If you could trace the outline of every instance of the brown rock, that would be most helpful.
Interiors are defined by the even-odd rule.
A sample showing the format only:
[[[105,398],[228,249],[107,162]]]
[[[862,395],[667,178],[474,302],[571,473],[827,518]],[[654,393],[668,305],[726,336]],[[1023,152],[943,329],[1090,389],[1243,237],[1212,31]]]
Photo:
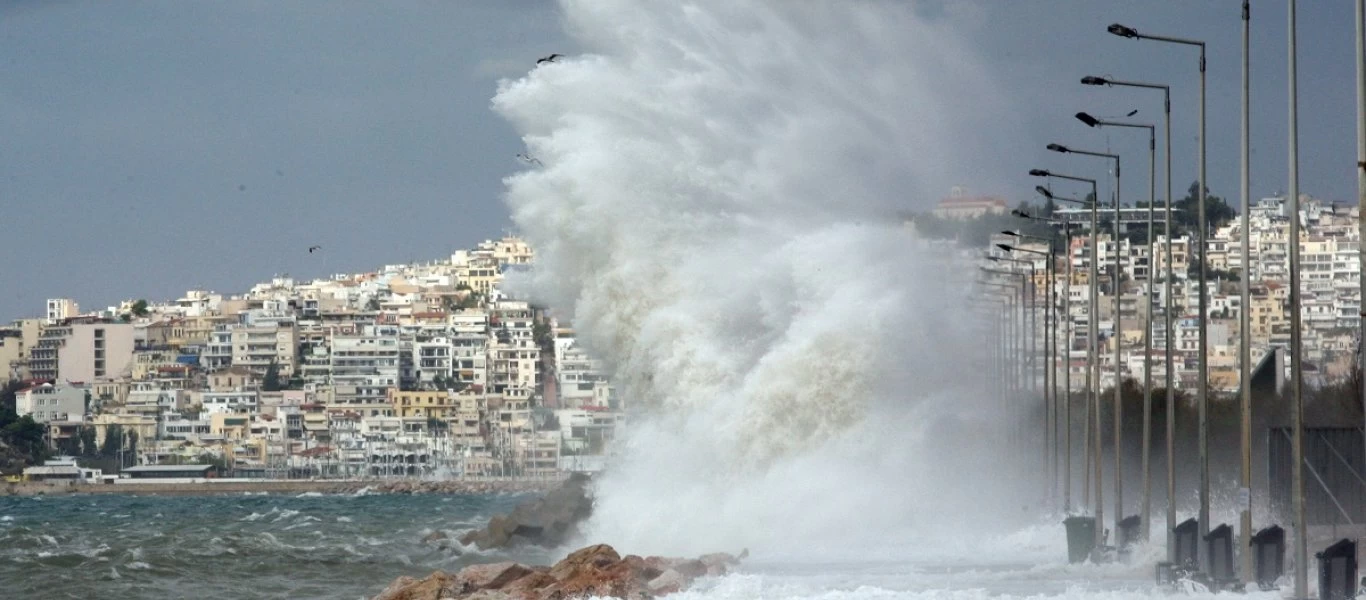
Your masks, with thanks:
[[[620,556],[610,545],[598,544],[575,551],[559,562],[551,569],[550,574],[560,580],[564,580],[578,572],[603,568],[622,561]]]
[[[695,578],[704,576],[708,574],[708,565],[699,559],[689,559],[687,560],[675,561],[670,568],[689,580]]]
[[[541,592],[559,582],[553,577],[544,571],[537,571],[522,577],[503,587],[500,591],[512,598],[525,598],[530,599],[542,597]]]
[[[648,582],[647,588],[651,594],[658,595],[665,595],[681,591],[691,580],[691,579],[670,568]]]
[[[451,590],[455,583],[455,577],[448,573],[438,571],[421,580],[415,580],[410,577],[399,577],[377,596],[373,600],[441,600],[444,592]]]
[[[531,569],[523,565],[511,562],[496,563],[470,566],[463,569],[455,576],[455,589],[462,593],[491,589],[501,589],[519,579],[533,573]]]
[[[689,560],[660,557],[620,556],[610,545],[598,544],[575,551],[551,567],[532,567],[510,562],[470,566],[453,575],[439,571],[421,580],[400,576],[374,600],[557,600],[590,596],[628,600],[643,600],[684,590],[699,576],[723,574],[739,561],[729,554],[719,553]]]

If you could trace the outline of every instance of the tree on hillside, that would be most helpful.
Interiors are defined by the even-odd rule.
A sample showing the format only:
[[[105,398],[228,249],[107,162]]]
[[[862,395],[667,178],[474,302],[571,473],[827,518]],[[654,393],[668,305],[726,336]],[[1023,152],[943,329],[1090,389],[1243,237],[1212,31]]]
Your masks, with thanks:
[[[17,392],[23,388],[23,384],[17,380],[10,380],[0,387],[0,413],[7,411],[11,412],[16,412],[16,398]]]
[[[79,455],[87,457],[93,457],[98,454],[97,433],[95,428],[91,426],[82,426],[78,434],[80,445]]]
[[[33,420],[30,415],[24,415],[5,424],[0,429],[0,439],[26,456],[27,463],[39,463],[48,455],[47,451],[43,426]],[[0,423],[4,422],[7,416],[13,416],[14,412],[10,412],[0,416]]]
[[[114,424],[108,427],[103,445],[100,451],[100,455],[104,457],[111,457],[116,456],[123,446],[123,429],[121,425]]]
[[[1173,203],[1173,223],[1178,235],[1183,233],[1194,232],[1198,215],[1198,200],[1199,184],[1198,181],[1191,183],[1185,196]],[[1223,198],[1211,194],[1206,186],[1206,215],[1209,229],[1212,230],[1227,224],[1236,216],[1236,212]]]
[[[273,392],[283,389],[280,376],[280,371],[277,362],[273,360],[268,366],[263,378],[261,387],[262,391]]]

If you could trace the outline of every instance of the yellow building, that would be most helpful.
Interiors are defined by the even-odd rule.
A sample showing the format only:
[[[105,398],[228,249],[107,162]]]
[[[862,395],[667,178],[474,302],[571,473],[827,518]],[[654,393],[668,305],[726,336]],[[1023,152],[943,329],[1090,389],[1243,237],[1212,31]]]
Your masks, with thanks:
[[[102,447],[111,427],[118,426],[126,436],[129,432],[136,432],[139,440],[152,440],[156,438],[157,432],[157,419],[152,416],[129,414],[121,414],[103,413],[91,418],[90,425],[96,429],[96,444]]]
[[[449,391],[401,391],[390,387],[387,391],[388,399],[392,406],[395,416],[402,417],[409,417],[420,416],[430,418],[445,419],[455,417],[461,405]]]
[[[251,428],[251,418],[247,415],[228,413],[213,413],[210,417],[210,434],[225,439],[241,440],[247,438]]]

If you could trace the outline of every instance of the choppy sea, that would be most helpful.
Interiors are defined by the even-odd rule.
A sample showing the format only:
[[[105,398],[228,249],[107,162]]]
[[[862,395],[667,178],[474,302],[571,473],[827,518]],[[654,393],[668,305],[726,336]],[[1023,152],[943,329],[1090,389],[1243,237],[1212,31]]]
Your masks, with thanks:
[[[238,600],[275,598],[352,600],[372,597],[398,575],[423,576],[437,569],[454,570],[471,563],[508,559],[537,563],[552,562],[560,555],[546,551],[511,554],[486,553],[422,542],[423,537],[439,529],[453,537],[512,507],[525,496],[358,495],[342,496],[303,494],[193,497],[75,496],[0,499],[0,598],[66,598]],[[909,538],[863,548],[795,548],[783,553],[755,553],[736,574],[705,581],[676,597],[680,600],[797,599],[830,600],[910,599],[914,600],[1053,599],[1149,600],[1168,595],[1152,586],[1152,566],[1161,550],[1142,549],[1133,565],[1066,565],[1060,525],[1044,523],[989,540],[968,540],[953,548],[928,548]],[[1281,591],[1249,593],[1254,600],[1280,599]]]

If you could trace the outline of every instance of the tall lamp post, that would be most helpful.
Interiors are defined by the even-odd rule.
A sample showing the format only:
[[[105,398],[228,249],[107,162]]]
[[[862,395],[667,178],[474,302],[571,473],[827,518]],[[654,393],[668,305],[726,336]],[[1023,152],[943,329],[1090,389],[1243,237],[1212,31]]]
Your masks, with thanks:
[[[1307,575],[1307,533],[1303,473],[1303,440],[1304,436],[1302,382],[1302,366],[1301,303],[1299,261],[1300,232],[1298,174],[1297,42],[1296,0],[1288,0],[1288,22],[1289,190],[1290,201],[1289,210],[1290,279],[1289,286],[1290,306],[1292,414],[1294,433],[1292,444],[1292,485],[1294,524],[1296,531],[1295,554],[1295,600],[1305,600],[1308,596]]]
[[[1015,231],[1006,230],[1000,233],[1023,240],[1033,240],[1047,244],[1047,252],[1018,247],[1006,244],[998,244],[997,247],[1007,252],[1021,252],[1042,256],[1045,261],[1045,288],[1044,325],[1043,329],[1045,362],[1044,367],[1045,446],[1044,453],[1045,467],[1048,472],[1049,487],[1048,496],[1050,501],[1056,498],[1057,483],[1056,426],[1057,401],[1056,340],[1057,324],[1054,303],[1054,277],[1055,263],[1054,243],[1053,239],[1028,235]],[[1034,271],[1034,262],[1000,257],[996,259],[1026,264],[1030,267],[1032,279]],[[1051,324],[1052,334],[1048,333]]]
[[[1026,335],[1024,342],[1027,355],[1025,375],[1031,392],[1037,391],[1037,379],[1034,372],[1037,353],[1037,340],[1036,333],[1038,328],[1037,317],[1037,302],[1033,264],[1029,263],[1030,270],[1027,289],[1025,324]],[[984,257],[994,262],[1027,262],[996,256],[988,255]]]
[[[1037,387],[1033,385],[1032,365],[1036,354],[1035,337],[1034,333],[1036,322],[1036,300],[1032,275],[1012,270],[990,269],[984,267],[981,272],[1021,277],[1020,298],[1022,312],[1021,323],[1020,352],[1023,359],[1020,365],[1019,372],[1022,377],[1021,390],[1027,389],[1031,396]],[[1012,405],[1017,414],[1014,420],[1017,425],[1016,434],[1016,443],[1022,451],[1026,438],[1023,413],[1018,401]],[[1002,259],[988,255],[986,259],[996,262]],[[1030,380],[1026,389],[1024,380]]]
[[[1040,169],[1031,169],[1028,174],[1035,177],[1054,178],[1090,184],[1092,194],[1091,211],[1091,236],[1089,286],[1088,343],[1088,373],[1093,419],[1091,423],[1092,439],[1096,453],[1092,466],[1094,470],[1094,485],[1095,496],[1093,508],[1095,521],[1095,546],[1102,546],[1104,541],[1102,476],[1103,472],[1102,461],[1099,455],[1100,448],[1099,405],[1099,364],[1097,358],[1097,343],[1098,325],[1096,320],[1098,284],[1098,208],[1097,183],[1095,179],[1062,174]]]
[[[1241,211],[1241,260],[1239,328],[1240,334],[1239,360],[1240,380],[1240,446],[1239,539],[1241,566],[1241,580],[1245,586],[1255,581],[1254,564],[1251,548],[1252,527],[1251,500],[1252,475],[1251,456],[1252,434],[1251,413],[1252,409],[1251,378],[1252,373],[1250,327],[1250,282],[1251,276],[1250,251],[1250,1],[1243,0],[1241,10],[1242,31],[1241,90],[1240,179]],[[1358,25],[1362,19],[1358,13]]]
[[[1164,353],[1166,404],[1165,440],[1167,465],[1166,484],[1168,501],[1166,514],[1168,539],[1167,550],[1168,560],[1175,560],[1175,545],[1172,533],[1176,525],[1175,484],[1175,388],[1174,341],[1175,335],[1173,294],[1173,282],[1175,278],[1173,260],[1172,166],[1171,110],[1170,89],[1169,85],[1120,80],[1106,77],[1086,76],[1080,80],[1083,85],[1131,87],[1162,90],[1164,97],[1164,145],[1166,194],[1164,222],[1166,269],[1164,280],[1164,306],[1165,344]]]
[[[1016,210],[1011,213],[1021,218],[1041,221],[1062,226],[1064,233],[1064,252],[1066,267],[1065,279],[1066,283],[1062,293],[1062,307],[1055,307],[1055,315],[1060,315],[1059,319],[1065,319],[1066,325],[1062,327],[1062,335],[1066,342],[1061,348],[1062,375],[1064,396],[1060,406],[1054,409],[1061,412],[1061,425],[1054,428],[1061,430],[1060,452],[1063,463],[1060,471],[1063,485],[1063,508],[1065,513],[1071,513],[1072,445],[1071,438],[1071,396],[1072,388],[1070,379],[1071,363],[1071,348],[1074,335],[1070,314],[1070,289],[1073,278],[1073,265],[1071,257],[1071,228],[1073,224],[1068,220],[1035,217],[1023,212]],[[1056,200],[1087,204],[1083,201],[1067,198],[1056,197],[1044,186],[1036,186],[1036,191],[1052,200]],[[1060,344],[1055,340],[1055,352],[1059,350]],[[1054,334],[1058,335],[1058,328],[1056,323]],[[1059,441],[1055,432],[1055,443]],[[1055,391],[1055,402],[1058,397]]]
[[[1122,331],[1121,303],[1122,293],[1121,272],[1122,264],[1120,236],[1121,218],[1120,183],[1120,157],[1116,154],[1073,149],[1059,144],[1048,144],[1047,149],[1051,151],[1107,158],[1114,161],[1115,173],[1114,220],[1113,226],[1114,264],[1112,279],[1113,294],[1114,350],[1113,419],[1114,423],[1113,442],[1115,467],[1114,478],[1115,500],[1114,531],[1118,534],[1123,517],[1123,483],[1122,420],[1123,422],[1121,355]]]
[[[1206,269],[1206,229],[1207,225],[1206,206],[1206,45],[1203,41],[1142,33],[1136,29],[1115,23],[1106,29],[1117,36],[1133,39],[1144,39],[1197,47],[1199,51],[1199,108],[1197,218],[1197,247],[1199,252],[1198,275],[1198,370],[1197,398],[1199,427],[1199,455],[1200,475],[1199,494],[1200,504],[1198,522],[1200,540],[1208,534],[1210,513],[1209,503],[1208,416],[1208,370]],[[1207,566],[1208,560],[1206,544],[1198,545],[1199,563],[1202,569]]]
[[[1148,540],[1151,520],[1150,462],[1151,446],[1151,396],[1152,308],[1153,278],[1152,274],[1155,243],[1154,235],[1155,223],[1154,215],[1155,193],[1155,126],[1150,124],[1140,124],[1117,122],[1099,119],[1084,112],[1080,112],[1075,115],[1078,120],[1091,127],[1114,127],[1147,129],[1149,134],[1150,165],[1147,239],[1149,263],[1144,310],[1144,359],[1142,445],[1141,469],[1142,477],[1141,532],[1144,540]]]
[[[988,255],[988,260],[999,263],[1025,264],[1029,270],[1027,274],[1022,272],[1017,274],[1026,277],[1028,293],[1028,307],[1027,334],[1029,342],[1028,347],[1029,358],[1028,363],[1028,376],[1031,381],[1031,391],[1035,390],[1034,386],[1037,357],[1036,335],[1038,328],[1038,307],[1036,277],[1035,267],[1032,262],[1007,257]],[[996,246],[1004,251],[1009,252],[1003,243]],[[1047,462],[1047,455],[1045,446],[1044,461],[1046,468]],[[1026,436],[1022,436],[1021,443],[1023,444]],[[1047,329],[1046,316],[1045,318],[1045,333]],[[1012,267],[1008,272],[1016,273]],[[1021,423],[1026,419],[1020,418]],[[1045,385],[1045,399],[1047,398]],[[1045,316],[1047,311],[1045,305]]]

